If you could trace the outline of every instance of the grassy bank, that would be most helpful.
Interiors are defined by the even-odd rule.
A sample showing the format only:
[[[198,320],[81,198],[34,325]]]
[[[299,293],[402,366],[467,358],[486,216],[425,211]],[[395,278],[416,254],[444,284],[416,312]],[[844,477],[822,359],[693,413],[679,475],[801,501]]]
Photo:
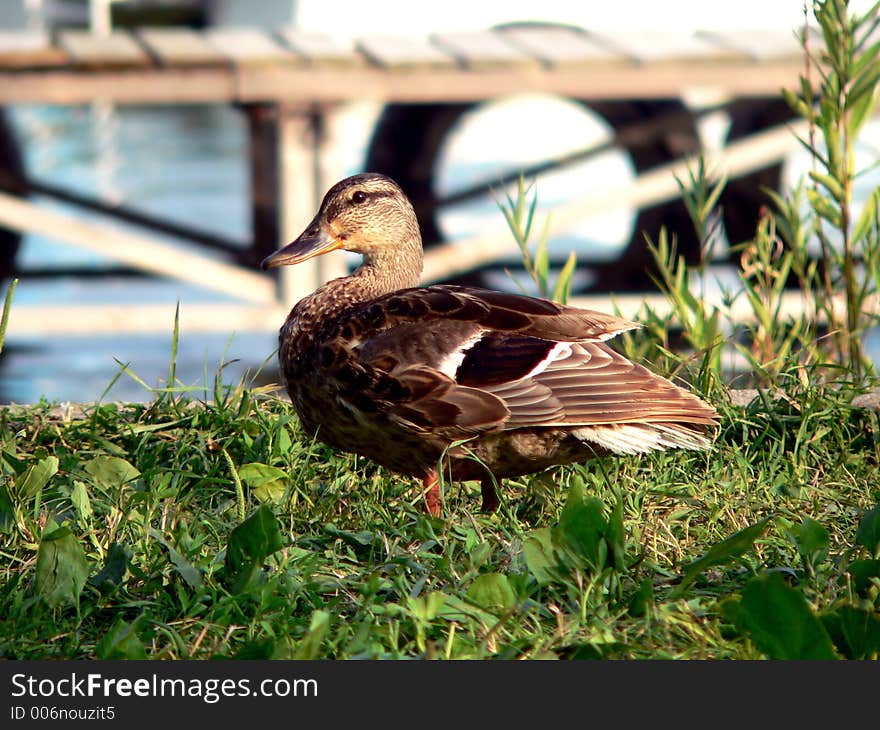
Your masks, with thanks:
[[[876,656],[879,650],[880,514],[868,511],[880,500],[880,432],[875,411],[852,407],[839,391],[796,390],[780,400],[756,399],[746,408],[722,404],[723,424],[714,452],[611,458],[510,482],[498,515],[480,514],[477,484],[447,486],[443,516],[436,520],[423,514],[414,482],[394,477],[355,457],[335,454],[300,431],[289,403],[239,386],[210,403],[162,394],[150,405],[99,405],[69,421],[47,404],[2,412],[2,431],[0,655],[8,658],[231,657],[645,657]]]
[[[441,518],[425,516],[413,481],[394,477],[365,460],[332,452],[302,431],[290,405],[263,390],[218,385],[202,397],[175,391],[174,345],[168,383],[147,405],[94,404],[70,419],[49,404],[0,410],[0,652],[4,658],[209,658],[213,657],[376,658],[878,658],[880,643],[880,426],[877,407],[856,400],[878,381],[863,338],[878,320],[867,305],[880,293],[880,189],[857,216],[852,207],[854,138],[876,105],[880,44],[868,43],[880,23],[879,4],[861,18],[850,18],[845,0],[826,0],[813,7],[825,44],[820,67],[809,51],[803,84],[787,100],[811,125],[805,145],[815,155],[808,188],[787,198],[775,195],[752,240],[741,243],[740,289],[720,308],[695,295],[718,238],[716,205],[724,183],[699,164],[683,192],[706,256],[693,270],[677,256],[672,234],[650,243],[673,313],[667,318],[644,312],[645,331],[619,338],[624,353],[668,375],[689,374],[695,389],[720,409],[720,425],[713,451],[608,458],[507,482],[498,514],[479,514],[478,484],[447,485]],[[533,216],[522,186],[505,215],[539,291],[564,299],[575,260],[567,261],[552,287],[546,245],[529,248]],[[733,405],[720,368],[724,348],[738,352],[763,390],[747,403]],[[806,311],[799,320],[781,318],[781,293],[794,280],[805,296]],[[730,316],[734,297],[745,297],[755,317],[742,325]],[[0,325],[1,348],[9,296]]]

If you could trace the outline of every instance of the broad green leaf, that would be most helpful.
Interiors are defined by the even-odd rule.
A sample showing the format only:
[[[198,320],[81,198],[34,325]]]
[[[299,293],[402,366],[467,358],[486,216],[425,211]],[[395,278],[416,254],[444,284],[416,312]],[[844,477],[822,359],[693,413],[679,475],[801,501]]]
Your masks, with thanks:
[[[740,627],[747,632],[757,648],[772,659],[803,659],[824,660],[836,658],[829,635],[799,590],[789,587],[778,572],[751,579],[744,588],[739,606],[739,617]]]
[[[613,567],[620,571],[624,571],[626,567],[625,554],[625,540],[623,518],[623,505],[620,499],[615,504],[614,508],[608,520],[605,532],[605,539],[611,553]]]
[[[116,456],[108,455],[97,455],[85,467],[86,473],[100,486],[106,489],[113,489],[118,488],[140,476],[140,472],[126,460]]]
[[[792,531],[801,558],[811,566],[829,546],[829,532],[825,527],[807,516],[800,525]]]
[[[821,617],[824,626],[832,638],[837,649],[848,659],[875,659],[880,658],[880,620],[877,614],[860,609],[850,605],[843,605],[834,611]]]
[[[278,647],[275,641],[270,638],[266,638],[259,640],[247,641],[232,657],[236,660],[241,660],[256,661],[283,658],[278,656]]]
[[[130,548],[115,541],[108,550],[103,568],[96,574],[90,578],[88,582],[103,592],[108,592],[123,583],[132,554]]]
[[[650,577],[646,577],[641,582],[638,589],[633,593],[628,602],[628,611],[632,616],[637,617],[645,616],[648,611],[654,604],[654,596],[653,583]]]
[[[739,596],[731,596],[722,600],[718,605],[719,613],[724,621],[737,627],[741,627],[740,608],[741,601]]]
[[[284,497],[288,482],[288,474],[281,469],[260,463],[248,463],[238,468],[238,475],[247,485],[253,494],[260,502],[280,504]]]
[[[306,634],[297,647],[294,658],[302,660],[312,660],[317,659],[320,655],[321,646],[329,631],[330,623],[330,614],[322,610],[315,610],[312,614],[309,627]]]
[[[263,563],[267,557],[282,547],[282,540],[278,521],[271,509],[264,505],[256,510],[253,515],[236,527],[230,534],[225,559],[225,571],[230,590],[234,593],[239,593],[246,589],[255,577],[260,573]]]
[[[880,659],[880,616],[875,612],[866,611],[854,606],[841,606],[838,609],[822,616],[822,623],[831,636],[837,649],[848,659]]]
[[[35,497],[58,471],[59,461],[56,456],[49,456],[28,467],[24,474],[15,478],[15,491],[21,504]]]
[[[555,544],[567,546],[574,554],[583,559],[595,570],[605,566],[602,557],[604,540],[607,523],[603,515],[603,502],[595,497],[587,497],[582,480],[573,478],[569,494],[561,514],[559,524],[554,530]]]
[[[711,567],[729,563],[743,555],[747,551],[751,549],[755,541],[763,532],[770,518],[768,517],[739,531],[730,537],[711,547],[704,556],[685,567],[680,585],[677,590],[679,594],[688,588],[700,573]]]
[[[863,595],[873,584],[875,579],[880,581],[880,559],[868,559],[866,560],[856,560],[851,562],[847,567],[847,571],[852,578],[854,588],[858,594]]]
[[[478,576],[470,585],[467,592],[470,599],[479,606],[497,614],[503,613],[517,604],[516,596],[505,575],[498,573],[486,573]]]
[[[553,582],[558,573],[560,562],[553,545],[552,533],[550,528],[541,528],[531,532],[523,543],[523,552],[528,570],[541,585]]]
[[[114,623],[110,629],[96,644],[95,649],[98,658],[104,660],[142,660],[147,658],[146,651],[143,643],[138,636],[143,620],[141,616],[129,623],[120,617]]]
[[[408,597],[407,604],[414,617],[423,622],[429,622],[437,617],[448,597],[446,594],[438,591],[433,591],[421,596]]]
[[[861,517],[856,533],[856,542],[866,548],[871,555],[875,557],[880,557],[880,503],[871,510],[864,513]]]
[[[490,625],[498,618],[473,604],[468,602],[457,596],[444,594],[435,591],[432,595],[437,594],[443,596],[442,604],[436,611],[436,617],[449,621],[467,622],[468,621],[477,621],[485,625]]]
[[[35,583],[36,592],[53,608],[63,604],[78,604],[80,594],[86,582],[89,571],[88,561],[78,541],[67,526],[58,527],[50,522],[41,538],[37,556]]]

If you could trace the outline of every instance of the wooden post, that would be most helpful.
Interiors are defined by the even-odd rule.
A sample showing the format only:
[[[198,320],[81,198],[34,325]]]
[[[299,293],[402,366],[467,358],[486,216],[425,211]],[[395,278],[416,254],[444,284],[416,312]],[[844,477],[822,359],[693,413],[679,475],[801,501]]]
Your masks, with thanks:
[[[112,21],[111,0],[89,0],[89,24],[90,30],[94,35],[107,36],[110,34],[112,27]]]
[[[310,112],[312,139],[314,208],[316,212],[326,191],[336,180],[330,178],[328,171],[330,154],[329,150],[335,146],[333,109],[328,106],[313,105]],[[331,279],[343,276],[349,272],[345,253],[337,252],[328,256],[321,257],[316,261],[319,283],[323,283]]]
[[[280,245],[284,245],[295,239],[306,227],[316,213],[320,200],[318,174],[320,133],[322,122],[319,109],[297,105],[280,104],[277,108],[278,138],[278,193]],[[318,261],[314,259],[295,266],[282,267],[281,271],[281,298],[284,305],[291,306],[300,298],[312,292],[320,282]]]
[[[249,131],[250,174],[251,188],[251,219],[252,243],[248,256],[249,262],[256,268],[262,260],[276,249],[280,240],[278,202],[278,129],[275,106],[270,104],[254,104],[243,107],[247,116]]]
[[[244,106],[249,122],[252,195],[252,219],[253,243],[249,257],[254,266],[276,249],[290,242],[303,231],[317,211],[324,185],[321,170],[321,149],[323,142],[323,109],[317,106],[285,104],[254,104]],[[300,298],[312,292],[321,281],[319,261],[312,260],[292,267],[284,267],[279,270],[279,295],[284,305],[291,306]]]

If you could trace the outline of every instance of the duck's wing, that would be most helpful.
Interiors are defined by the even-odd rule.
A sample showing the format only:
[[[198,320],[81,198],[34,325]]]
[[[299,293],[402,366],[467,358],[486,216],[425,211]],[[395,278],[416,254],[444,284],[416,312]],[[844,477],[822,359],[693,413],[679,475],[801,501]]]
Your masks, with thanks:
[[[714,423],[714,410],[694,395],[624,358],[602,343],[605,339],[637,325],[612,316],[517,295],[461,287],[437,286],[398,292],[366,306],[349,332],[354,353],[373,374],[368,396],[381,404],[390,416],[418,429],[470,435],[493,430],[548,426],[571,427],[603,427],[616,424],[684,424],[687,430]]]

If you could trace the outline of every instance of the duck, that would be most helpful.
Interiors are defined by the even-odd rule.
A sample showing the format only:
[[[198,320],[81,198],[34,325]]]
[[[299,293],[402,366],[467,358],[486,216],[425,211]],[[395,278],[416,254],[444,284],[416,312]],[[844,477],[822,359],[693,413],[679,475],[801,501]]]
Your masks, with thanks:
[[[441,482],[480,481],[483,511],[492,512],[499,506],[498,486],[503,480],[612,454],[636,454],[665,449],[709,450],[718,412],[699,396],[617,353],[606,341],[639,325],[612,315],[519,294],[451,284],[420,285],[424,250],[414,209],[401,187],[386,175],[368,172],[347,177],[329,188],[315,216],[299,237],[262,260],[262,269],[296,264],[340,249],[360,254],[363,262],[349,275],[331,280],[296,302],[279,331],[279,374],[305,431],[337,450],[361,455],[397,474],[421,480],[425,511],[438,518],[442,512]]]

